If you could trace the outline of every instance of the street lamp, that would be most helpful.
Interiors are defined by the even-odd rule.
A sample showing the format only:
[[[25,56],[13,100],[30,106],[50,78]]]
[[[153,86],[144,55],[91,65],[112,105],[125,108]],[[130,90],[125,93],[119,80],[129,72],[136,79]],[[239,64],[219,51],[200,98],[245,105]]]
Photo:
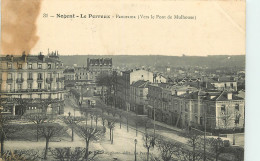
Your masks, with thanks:
[[[137,143],[137,139],[134,140],[135,144],[135,161],[137,161],[136,148]]]

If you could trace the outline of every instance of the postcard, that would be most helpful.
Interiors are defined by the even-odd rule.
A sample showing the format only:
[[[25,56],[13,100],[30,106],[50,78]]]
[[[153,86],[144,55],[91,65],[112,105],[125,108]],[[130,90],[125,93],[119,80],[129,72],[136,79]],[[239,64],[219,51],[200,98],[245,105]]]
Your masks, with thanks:
[[[245,0],[133,0],[12,0],[1,0],[1,43],[0,66],[0,134],[1,146],[0,159],[7,160],[103,161],[209,161],[213,160],[222,161],[244,161],[245,111],[245,66],[246,4]]]

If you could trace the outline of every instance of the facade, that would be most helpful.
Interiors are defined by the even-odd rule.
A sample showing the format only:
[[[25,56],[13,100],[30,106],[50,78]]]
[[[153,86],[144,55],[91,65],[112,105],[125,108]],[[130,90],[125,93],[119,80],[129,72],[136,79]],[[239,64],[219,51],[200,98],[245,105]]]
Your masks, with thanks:
[[[108,74],[108,75],[112,74],[112,58],[102,58],[92,59],[88,58],[87,60],[87,64],[88,78],[89,80],[96,81],[97,76],[99,76],[101,74]]]
[[[65,81],[66,81],[69,80],[67,81],[75,80],[75,70],[73,69],[65,69],[63,72]]]
[[[207,77],[206,82],[207,82],[214,86],[217,90],[222,91],[224,90],[229,91],[237,91],[237,82],[233,79],[224,77],[222,78],[216,78],[208,79]]]
[[[75,80],[80,81],[87,81],[89,78],[88,73],[90,72],[88,72],[86,67],[75,67],[74,72],[75,70]]]
[[[149,81],[139,80],[130,85],[130,110],[137,113],[137,114],[144,115],[142,114],[147,114],[146,105],[147,107],[147,101],[148,89]]]
[[[213,130],[224,129],[231,129],[235,128],[242,129],[244,128],[244,112],[245,106],[244,99],[237,96],[234,93],[226,91],[214,91],[190,90],[193,88],[187,88],[187,92],[183,93],[174,92],[173,87],[166,84],[152,84],[148,86],[148,117],[153,118],[155,117],[156,120],[175,126],[182,128],[186,128],[193,127],[203,129],[206,120],[206,125],[207,129]],[[176,89],[176,85],[174,88]]]
[[[15,115],[22,115],[26,113],[32,113],[41,112],[49,114],[62,114],[64,105],[64,86],[63,67],[63,63],[59,59],[58,54],[57,56],[56,52],[46,56],[40,54],[36,56],[30,55],[28,56],[24,54],[21,56],[12,56],[8,55],[0,58],[0,88],[1,94],[0,96],[1,104],[4,108],[3,113],[7,113]]]
[[[165,81],[161,83],[165,83],[166,82],[166,78],[165,80],[160,77],[160,78],[155,74],[149,71],[145,70],[133,70],[129,71],[126,71],[122,72],[122,76],[121,77],[118,81],[118,100],[119,108],[125,109],[126,110],[130,110],[130,86],[132,83],[137,81],[140,80],[149,81],[147,82],[153,83],[163,81]]]

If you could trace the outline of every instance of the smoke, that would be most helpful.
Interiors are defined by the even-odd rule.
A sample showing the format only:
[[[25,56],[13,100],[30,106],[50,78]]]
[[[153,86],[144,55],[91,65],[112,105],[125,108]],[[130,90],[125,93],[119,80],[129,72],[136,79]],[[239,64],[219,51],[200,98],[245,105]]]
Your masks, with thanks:
[[[5,55],[9,54],[10,55],[21,55],[24,51],[27,55],[34,46],[37,42],[39,38],[36,34],[37,27],[36,24],[37,18],[40,12],[40,8],[42,0],[2,0],[1,21],[1,54]]]

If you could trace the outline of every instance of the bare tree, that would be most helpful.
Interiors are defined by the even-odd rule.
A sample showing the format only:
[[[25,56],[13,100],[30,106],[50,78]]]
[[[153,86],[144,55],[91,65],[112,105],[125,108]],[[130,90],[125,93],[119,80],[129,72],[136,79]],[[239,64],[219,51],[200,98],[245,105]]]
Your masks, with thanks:
[[[143,136],[143,143],[144,141],[143,145],[147,150],[147,161],[149,161],[149,157],[150,149],[153,148],[154,148],[156,139],[156,136],[154,135],[148,134],[150,133],[145,133]]]
[[[98,140],[102,138],[104,135],[102,134],[104,134],[102,129],[100,129],[84,126],[78,126],[78,131],[80,134],[84,139],[86,143],[86,149],[84,158],[87,160],[88,160],[90,152],[89,154],[89,143],[94,140]]]
[[[2,159],[6,161],[12,161],[16,160],[23,161],[36,161],[41,159],[41,156],[39,155],[39,151],[38,151],[31,149],[29,150],[19,150],[9,151],[9,150],[5,152],[2,156]]]
[[[233,119],[231,115],[229,114],[225,114],[225,115],[221,117],[222,123],[225,129],[226,128],[227,129],[230,125]]]
[[[66,117],[67,116],[61,118],[64,122],[65,123],[70,127],[72,132],[71,135],[71,141],[74,141],[74,129],[78,123],[84,120],[82,117],[76,117],[68,116]]]
[[[84,160],[85,149],[83,148],[77,147],[74,149],[69,148],[71,147],[65,147],[63,148],[58,148],[52,149],[50,150],[54,159],[56,159],[60,161],[77,161]]]
[[[25,118],[31,122],[33,122],[36,126],[36,139],[38,143],[39,137],[39,126],[45,122],[48,118],[46,114],[41,113],[37,113],[35,114],[31,114],[25,115]]]
[[[47,158],[47,154],[49,147],[49,143],[51,138],[59,136],[63,134],[66,130],[65,128],[57,124],[51,123],[44,123],[43,125],[42,123],[39,129],[40,134],[45,138],[46,142],[44,157],[45,160]]]
[[[193,161],[194,159],[194,152],[189,150],[185,148],[181,148],[176,154],[176,155],[178,159],[176,160],[181,161]],[[196,158],[195,156],[196,161],[198,161],[203,157],[202,153],[197,153]]]
[[[171,161],[178,158],[176,158],[176,153],[178,153],[181,149],[182,147],[180,143],[168,141],[161,139],[157,139],[156,143],[156,147],[157,145],[159,152],[160,150],[161,157],[163,161]]]
[[[117,120],[113,118],[109,118],[107,119],[108,123],[108,127],[110,130],[110,139],[112,145],[113,143],[113,131],[115,127],[116,121]]]
[[[3,155],[4,151],[4,143],[8,135],[16,131],[15,125],[11,125],[10,122],[11,120],[15,119],[15,117],[9,116],[2,116],[1,111],[0,112],[0,132],[1,148],[1,155]]]
[[[188,145],[192,147],[192,161],[196,161],[201,155],[199,151],[198,151],[201,146],[202,141],[202,137],[200,133],[195,131],[190,131],[186,133],[185,136],[186,136],[188,140],[187,144],[188,142]],[[187,154],[186,152],[185,154]]]
[[[210,147],[210,151],[214,153],[215,155],[215,160],[218,161],[219,155],[223,152],[224,148],[224,141],[220,138],[218,136],[217,140],[216,138],[211,138],[207,139],[207,143],[208,143]]]

